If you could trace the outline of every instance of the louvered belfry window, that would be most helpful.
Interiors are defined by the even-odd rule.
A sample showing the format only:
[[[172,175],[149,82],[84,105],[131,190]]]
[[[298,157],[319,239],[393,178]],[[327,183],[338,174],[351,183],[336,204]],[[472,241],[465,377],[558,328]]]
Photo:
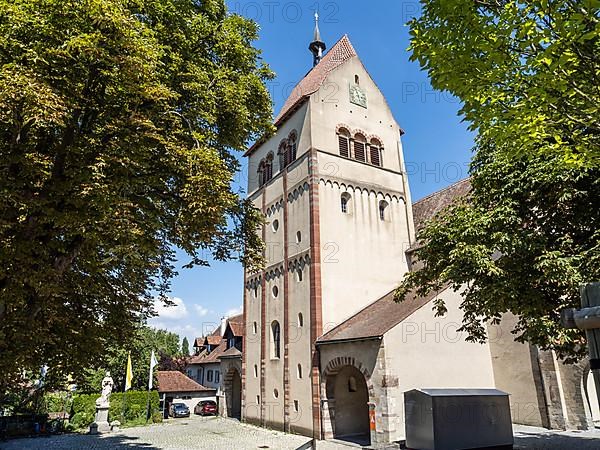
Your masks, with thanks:
[[[381,166],[381,145],[378,140],[373,139],[370,144],[370,163],[376,166]]]
[[[338,131],[339,151],[340,155],[344,157],[350,157],[350,133],[346,129],[342,128]]]
[[[340,135],[338,136],[339,140],[339,147],[340,155],[344,157],[349,157],[349,142],[347,137]]]
[[[365,146],[365,142],[361,140],[358,136],[354,142],[354,158],[359,161],[366,161]]]

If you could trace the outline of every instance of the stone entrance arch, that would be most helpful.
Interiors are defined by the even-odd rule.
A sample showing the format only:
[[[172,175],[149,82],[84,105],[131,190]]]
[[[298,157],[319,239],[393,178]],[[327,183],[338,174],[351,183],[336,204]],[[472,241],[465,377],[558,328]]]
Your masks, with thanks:
[[[235,368],[231,368],[227,373],[224,379],[225,407],[224,414],[228,417],[239,419],[241,419],[241,396],[242,392],[241,385],[241,377],[239,371]]]
[[[372,404],[373,394],[373,389],[368,371],[353,359],[340,357],[330,361],[323,373],[322,391],[324,395],[323,410],[323,426],[325,439],[337,439],[349,441],[365,445],[371,445],[371,436],[369,419],[369,408]]]

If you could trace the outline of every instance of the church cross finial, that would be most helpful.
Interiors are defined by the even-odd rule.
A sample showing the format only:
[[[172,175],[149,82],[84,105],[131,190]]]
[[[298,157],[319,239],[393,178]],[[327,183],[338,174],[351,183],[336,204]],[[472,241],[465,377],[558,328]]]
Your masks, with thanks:
[[[310,44],[309,49],[313,55],[313,66],[316,66],[320,61],[322,57],[323,53],[326,48],[326,44],[322,41],[318,24],[319,19],[319,15],[317,10],[315,10],[314,19],[315,17],[315,26],[313,42]]]

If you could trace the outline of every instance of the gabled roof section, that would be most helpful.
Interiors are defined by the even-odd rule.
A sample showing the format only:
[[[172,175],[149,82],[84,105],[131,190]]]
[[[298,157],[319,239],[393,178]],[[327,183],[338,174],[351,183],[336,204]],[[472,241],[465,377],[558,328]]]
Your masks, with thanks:
[[[199,384],[182,373],[178,371],[157,371],[157,376],[158,392],[192,392],[215,391],[211,389]]]
[[[315,92],[319,90],[330,72],[348,60],[357,55],[347,35],[344,35],[325,55],[322,59],[296,86],[284,104],[275,121],[276,126],[297,106],[305,99]]]
[[[371,338],[380,338],[387,332],[410,316],[418,310],[435,299],[440,292],[433,292],[424,297],[416,296],[414,292],[409,293],[404,301],[400,302],[394,302],[395,289],[384,296],[366,307],[319,338],[316,343],[329,343],[339,341],[357,340]]]
[[[445,188],[431,194],[413,203],[413,220],[416,230],[420,230],[425,224],[429,220],[462,197],[466,196],[471,190],[470,178],[466,178],[455,183]]]
[[[295,87],[285,102],[279,113],[275,119],[274,124],[277,127],[294,111],[322,86],[330,72],[338,67],[351,58],[358,56],[347,35],[344,35],[323,57],[319,63],[308,72],[305,76]],[[258,139],[247,151],[244,156],[248,156],[257,148],[264,143],[264,139]]]
[[[205,364],[218,363],[219,358],[227,349],[227,343],[225,340],[221,340],[215,349],[208,353],[204,352],[197,356],[190,359],[189,364]]]
[[[219,358],[230,358],[241,357],[243,352],[239,351],[236,347],[232,347],[227,350],[221,354]]]
[[[227,326],[231,331],[233,336],[238,337],[242,337],[244,333],[244,325],[243,321],[236,321],[228,320],[227,325]]]

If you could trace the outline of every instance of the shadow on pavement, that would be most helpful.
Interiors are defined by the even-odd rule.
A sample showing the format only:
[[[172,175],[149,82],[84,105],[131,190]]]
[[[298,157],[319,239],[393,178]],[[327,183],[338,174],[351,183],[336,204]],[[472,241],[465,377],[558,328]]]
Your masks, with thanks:
[[[137,437],[128,436],[120,433],[105,435],[67,434],[43,437],[12,439],[6,441],[0,442],[0,449],[5,450],[40,450],[50,448],[58,450],[64,450],[93,448],[95,450],[111,450],[124,449],[147,450],[160,450],[160,448],[146,442]]]
[[[579,436],[575,435],[558,434],[550,433],[530,433],[521,431],[515,434],[514,443],[514,449],[554,450],[581,449],[596,450],[600,448],[600,439],[596,436],[591,436],[583,434]]]

